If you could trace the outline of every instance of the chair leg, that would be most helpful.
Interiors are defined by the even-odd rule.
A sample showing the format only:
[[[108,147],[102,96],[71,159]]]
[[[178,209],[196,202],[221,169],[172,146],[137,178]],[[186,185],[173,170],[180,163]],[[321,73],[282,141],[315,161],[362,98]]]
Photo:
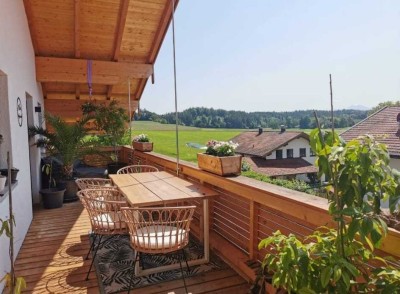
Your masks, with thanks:
[[[138,253],[137,251],[136,253],[133,266],[132,272],[129,284],[128,293],[129,294],[131,289],[132,284],[135,273],[135,269],[136,263],[140,255],[139,251]]]
[[[93,250],[95,242],[96,242],[97,234],[93,234],[94,236],[94,238],[89,250],[85,259],[88,260],[89,258],[90,252]]]
[[[182,266],[182,262],[181,258],[179,258],[179,262],[182,276],[183,281],[185,289],[185,293],[188,293],[186,282],[184,276],[183,268]]]
[[[190,272],[190,270],[186,254],[184,247],[182,250],[182,254],[186,264],[188,272]]]
[[[100,235],[99,242],[96,247],[95,253],[92,260],[90,267],[87,274],[86,279],[87,280],[89,279],[89,275],[95,259],[97,254],[97,252],[101,244],[101,242],[103,235]]]

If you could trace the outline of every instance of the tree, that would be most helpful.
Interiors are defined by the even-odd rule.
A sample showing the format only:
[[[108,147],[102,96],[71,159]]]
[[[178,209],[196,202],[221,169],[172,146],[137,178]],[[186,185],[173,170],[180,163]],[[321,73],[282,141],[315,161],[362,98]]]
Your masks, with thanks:
[[[311,121],[309,117],[308,116],[304,116],[300,119],[299,123],[299,127],[302,129],[308,129],[310,127],[310,123]]]
[[[385,107],[390,106],[400,106],[400,101],[398,100],[396,101],[387,101],[379,103],[379,104],[371,109],[368,113],[368,115],[371,115],[376,112]]]

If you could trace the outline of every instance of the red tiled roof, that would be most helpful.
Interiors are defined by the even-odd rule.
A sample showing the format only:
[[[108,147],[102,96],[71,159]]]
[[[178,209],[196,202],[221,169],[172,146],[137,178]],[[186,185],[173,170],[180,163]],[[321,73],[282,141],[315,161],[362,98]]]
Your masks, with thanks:
[[[280,176],[302,174],[311,173],[315,173],[318,171],[316,166],[314,166],[305,160],[301,158],[278,159],[268,160],[258,157],[245,157],[245,161],[249,163],[254,171],[270,176]]]
[[[341,137],[347,141],[358,137],[365,134],[373,135],[378,142],[386,144],[388,147],[389,154],[392,156],[400,156],[400,140],[398,130],[399,132],[399,125],[397,122],[397,117],[400,112],[400,107],[395,106],[393,107],[386,107],[368,117],[351,128],[341,134]]]
[[[284,132],[264,131],[260,134],[256,131],[248,131],[240,134],[233,138],[232,141],[239,144],[236,150],[237,153],[241,154],[258,156],[265,157],[272,152],[277,149],[285,145],[292,140],[297,138],[302,137],[308,140],[309,136],[303,132],[286,131]]]

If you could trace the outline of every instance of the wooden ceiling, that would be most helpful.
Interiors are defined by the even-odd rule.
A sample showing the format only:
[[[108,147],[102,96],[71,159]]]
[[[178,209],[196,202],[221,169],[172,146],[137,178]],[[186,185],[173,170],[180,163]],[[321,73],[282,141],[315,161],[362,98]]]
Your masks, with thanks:
[[[173,0],[24,0],[24,4],[36,58],[36,80],[41,83],[45,100],[45,110],[60,115],[68,120],[73,120],[81,115],[81,104],[89,100],[88,73],[88,60],[91,60],[92,100],[101,101],[119,100],[121,105],[126,107],[128,103],[128,79],[131,85],[131,103],[135,110],[148,80],[153,74],[153,66],[171,20],[173,7]],[[178,0],[174,0],[176,8]]]

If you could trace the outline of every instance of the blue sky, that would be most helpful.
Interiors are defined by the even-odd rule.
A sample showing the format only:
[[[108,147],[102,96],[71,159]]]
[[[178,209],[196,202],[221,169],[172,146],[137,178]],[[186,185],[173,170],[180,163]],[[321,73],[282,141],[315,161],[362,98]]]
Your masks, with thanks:
[[[331,1],[309,0],[181,0],[175,16],[178,87],[178,110],[200,106],[233,110],[256,111],[289,111],[299,109],[329,109],[329,73],[333,75],[334,105],[336,109],[348,108],[353,105],[372,107],[383,101],[400,99],[400,0],[341,0]],[[161,114],[174,110],[172,35],[168,32],[155,66],[155,84],[148,83],[141,100],[141,107]]]

